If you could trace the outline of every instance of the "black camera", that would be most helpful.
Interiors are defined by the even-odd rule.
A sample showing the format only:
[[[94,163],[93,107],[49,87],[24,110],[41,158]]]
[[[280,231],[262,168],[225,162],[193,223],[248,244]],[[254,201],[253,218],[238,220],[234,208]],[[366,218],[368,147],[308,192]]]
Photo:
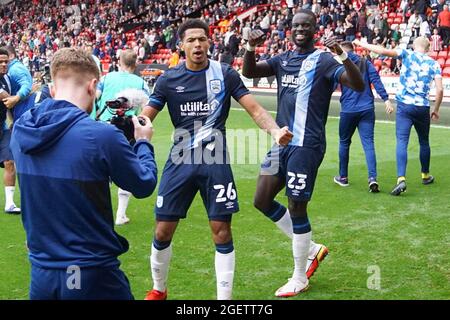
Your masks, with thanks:
[[[113,100],[109,100],[105,102],[105,106],[101,112],[97,115],[96,120],[99,120],[104,111],[106,110],[113,115],[110,121],[110,123],[114,125],[123,132],[128,141],[133,145],[135,143],[134,134],[134,125],[132,121],[132,116],[127,116],[126,112],[133,109],[133,106],[131,106],[128,99],[124,97],[120,97]],[[139,117],[139,121],[141,125],[145,125],[145,120]]]
[[[47,84],[51,82],[51,77],[50,66],[51,65],[47,64],[44,67],[43,74],[42,72],[41,80],[42,84]]]

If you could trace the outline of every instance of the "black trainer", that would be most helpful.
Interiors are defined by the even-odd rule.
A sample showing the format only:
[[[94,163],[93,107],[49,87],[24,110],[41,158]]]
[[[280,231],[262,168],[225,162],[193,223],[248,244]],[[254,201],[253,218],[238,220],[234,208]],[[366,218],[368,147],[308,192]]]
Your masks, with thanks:
[[[434,177],[431,175],[430,175],[426,178],[422,179],[422,184],[426,185],[430,184],[434,182]]]
[[[369,192],[375,193],[379,193],[380,192],[378,183],[377,182],[375,178],[370,178],[368,182],[369,184]]]
[[[397,184],[391,192],[391,195],[397,196],[406,191],[406,184],[405,180],[403,180]]]

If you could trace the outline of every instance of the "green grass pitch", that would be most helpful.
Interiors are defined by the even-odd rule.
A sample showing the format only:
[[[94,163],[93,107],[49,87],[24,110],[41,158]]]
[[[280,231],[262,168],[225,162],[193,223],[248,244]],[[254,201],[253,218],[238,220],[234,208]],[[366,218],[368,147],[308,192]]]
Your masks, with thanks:
[[[450,129],[443,127],[432,127],[431,132],[431,172],[436,178],[436,183],[428,186],[421,186],[418,144],[415,132],[411,134],[407,173],[408,191],[399,197],[390,196],[389,192],[395,183],[395,127],[393,123],[377,123],[375,138],[381,194],[370,194],[367,190],[367,173],[363,151],[357,134],[355,134],[351,150],[349,173],[350,186],[343,189],[332,182],[332,177],[338,173],[338,119],[330,117],[327,126],[327,153],[320,169],[312,201],[308,209],[315,241],[326,244],[331,252],[310,281],[311,287],[309,291],[292,299],[450,299],[450,257],[449,253],[450,197]],[[233,219],[233,235],[236,252],[236,269],[233,295],[235,299],[274,299],[274,291],[286,282],[293,269],[290,241],[265,217],[254,209],[252,204],[259,164],[242,165],[233,165],[241,210]],[[185,220],[181,221],[173,241],[173,254],[169,277],[169,299],[215,299],[214,249],[204,208],[198,195]],[[115,229],[130,241],[130,250],[121,257],[122,269],[126,272],[136,299],[143,299],[146,291],[152,286],[149,270],[149,256],[154,224],[153,208],[156,198],[156,193],[145,200],[131,199],[128,211],[132,223]],[[30,269],[25,245],[25,236],[20,217],[0,214],[0,299],[27,299]],[[169,150],[172,127],[166,110],[156,118],[153,141],[160,175]],[[245,112],[235,109],[230,112],[227,129],[248,129],[256,127]],[[257,96],[258,100],[269,109],[275,109],[275,97]],[[448,125],[449,112],[443,107],[441,124]],[[377,105],[377,119],[388,120],[382,112],[382,105]],[[117,187],[112,187],[114,209],[117,205]],[[330,115],[338,115],[337,104],[333,101]],[[370,287],[375,275],[379,275],[378,287]],[[283,191],[277,200],[286,205],[286,198]],[[4,204],[3,186],[1,186],[0,205]],[[19,203],[19,191],[15,201]]]

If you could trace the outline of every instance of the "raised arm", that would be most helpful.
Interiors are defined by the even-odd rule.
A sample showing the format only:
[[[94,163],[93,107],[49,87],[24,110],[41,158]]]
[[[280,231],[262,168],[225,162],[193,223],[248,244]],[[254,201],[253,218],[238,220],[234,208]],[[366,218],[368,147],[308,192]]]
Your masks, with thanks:
[[[274,72],[268,63],[265,61],[256,62],[255,53],[255,47],[263,43],[265,38],[264,33],[260,30],[255,30],[250,33],[249,38],[244,56],[244,60],[243,64],[242,73],[245,77],[249,78],[253,78],[268,77],[274,75]]]
[[[324,45],[329,48],[332,52],[336,53],[342,60],[345,71],[341,76],[339,82],[344,85],[356,91],[360,92],[364,90],[364,82],[359,69],[347,56],[347,55],[340,46],[337,41],[335,36],[333,36],[328,38],[324,41]]]
[[[357,39],[353,41],[353,45],[359,46],[373,52],[381,55],[388,56],[394,58],[398,57],[398,54],[396,50],[388,49],[382,46],[369,44],[367,43],[363,43],[359,40]]]

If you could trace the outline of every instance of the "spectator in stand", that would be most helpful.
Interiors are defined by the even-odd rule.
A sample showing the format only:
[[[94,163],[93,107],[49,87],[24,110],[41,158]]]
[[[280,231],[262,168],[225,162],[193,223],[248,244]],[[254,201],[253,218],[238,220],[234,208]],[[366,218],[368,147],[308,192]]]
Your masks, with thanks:
[[[367,37],[369,33],[369,30],[367,26],[367,16],[365,7],[363,7],[359,12],[358,16],[357,31],[361,33],[361,37]]]
[[[425,20],[421,23],[420,30],[420,36],[427,37],[425,38],[429,38],[431,37],[431,33],[429,24],[427,20]]]
[[[380,72],[379,70],[379,75],[382,76],[388,76],[392,75],[392,72],[389,66],[386,62],[383,62],[382,65]]]
[[[116,72],[119,71],[118,64],[117,66],[117,61],[114,59],[113,59],[109,67],[108,72],[108,73],[112,72]]]
[[[442,37],[442,44],[443,48],[447,48],[449,46],[450,34],[450,14],[448,5],[444,5],[443,8],[442,12],[439,13],[438,18],[438,25],[441,37]]]
[[[270,23],[272,15],[272,14],[270,11],[269,13],[265,15],[263,19],[261,20],[260,25],[262,31],[266,34],[270,31]]]
[[[375,40],[378,42],[376,43],[384,46],[386,44],[387,40],[388,39],[383,36],[378,28],[375,28],[374,31],[374,33],[372,37],[372,43]]]
[[[245,52],[245,49],[242,42],[239,45],[239,49],[236,55],[236,58],[244,57],[243,56]]]
[[[172,68],[178,65],[180,58],[179,54],[177,49],[173,50],[172,48],[172,53],[171,57],[170,57],[168,62],[169,64],[169,68]]]
[[[355,12],[351,12],[353,13],[348,15],[347,16],[344,23],[345,32],[346,38],[345,36],[346,41],[352,42],[356,37],[356,18],[354,15]]]
[[[332,18],[329,14],[329,10],[326,6],[325,8],[322,8],[320,13],[319,20],[319,24],[325,27],[333,22]]]
[[[286,33],[285,33],[287,26],[288,28],[288,23],[287,18],[285,14],[281,14],[281,15],[277,22],[277,28],[278,34],[281,40],[284,40],[285,36]],[[247,38],[248,40],[248,37]]]
[[[393,31],[392,29],[389,36],[389,38],[397,43],[399,43],[400,39],[402,38],[402,34],[401,34],[399,25],[396,25]]]
[[[438,29],[434,29],[433,31],[433,35],[431,37],[431,50],[435,52],[441,51],[442,49],[442,40],[440,35]]]
[[[420,33],[420,27],[422,23],[422,18],[417,10],[415,10],[413,15],[409,17],[407,28],[411,29],[413,33],[413,36],[418,37]]]
[[[426,16],[428,6],[427,2],[429,2],[429,0],[416,0],[413,6],[415,11],[417,11],[420,16],[423,19],[421,20],[426,20],[427,18],[427,14]]]
[[[246,43],[248,40],[248,38],[251,31],[251,24],[250,22],[246,22],[245,27],[242,28],[242,38]]]

